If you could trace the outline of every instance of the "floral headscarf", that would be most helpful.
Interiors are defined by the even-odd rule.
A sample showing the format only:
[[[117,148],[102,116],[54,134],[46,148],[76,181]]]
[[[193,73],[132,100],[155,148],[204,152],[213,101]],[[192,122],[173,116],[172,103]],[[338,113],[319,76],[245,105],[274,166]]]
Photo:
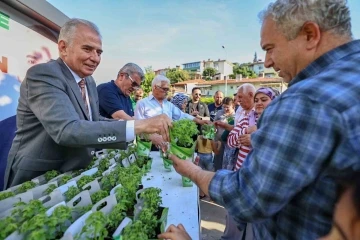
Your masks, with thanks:
[[[277,96],[281,95],[280,94],[279,91],[270,87],[262,87],[258,89],[255,94],[254,97],[259,93],[262,93],[266,95],[272,100]]]
[[[262,93],[266,95],[272,100],[276,97],[280,95],[279,91],[273,88],[269,87],[262,87],[258,89],[255,94],[254,97],[255,98],[258,93]],[[257,113],[254,111],[252,111],[249,115],[249,126],[257,125],[256,124],[256,123],[259,117]]]
[[[185,95],[181,93],[179,93],[173,97],[171,101],[171,103],[172,103],[176,106],[181,110],[182,110],[182,106],[184,103],[184,102],[188,100],[188,97]]]

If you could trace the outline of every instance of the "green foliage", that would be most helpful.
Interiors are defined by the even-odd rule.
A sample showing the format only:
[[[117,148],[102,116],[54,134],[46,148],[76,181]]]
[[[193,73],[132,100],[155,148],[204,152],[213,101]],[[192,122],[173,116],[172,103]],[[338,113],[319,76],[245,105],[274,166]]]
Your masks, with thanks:
[[[208,105],[209,104],[214,103],[214,98],[212,97],[202,97],[201,100],[201,102],[203,102]]]
[[[102,172],[106,170],[110,167],[110,158],[105,158],[101,160],[100,160],[98,168],[98,170]]]
[[[53,190],[57,188],[58,187],[54,184],[50,184],[46,190],[44,192],[45,195],[49,195]]]
[[[147,240],[149,239],[147,235],[144,231],[144,226],[142,222],[140,221],[136,221],[131,224],[126,226],[123,231],[122,236],[124,240],[139,240],[139,239],[143,240]]]
[[[80,191],[78,187],[72,186],[70,187],[69,187],[67,191],[64,194],[64,195],[66,199],[66,201],[70,201],[73,198],[80,193]]]
[[[115,190],[116,198],[119,203],[123,204],[126,212],[132,209],[134,204],[135,198],[131,191],[128,190],[123,187],[120,187]]]
[[[160,195],[161,191],[161,189],[160,188],[150,187],[150,188],[143,189],[145,190],[140,194],[140,198],[144,200],[144,205],[146,208],[150,208],[154,210],[155,211],[157,211],[158,207],[162,204],[162,199]]]
[[[14,205],[18,208],[16,208],[12,211],[11,215],[14,219],[16,223],[20,226],[26,221],[37,215],[37,214],[44,213],[46,210],[41,201],[37,200],[32,200],[27,204],[20,202]]]
[[[141,85],[142,90],[143,88],[144,93],[144,97],[147,96],[148,96],[149,92],[153,91],[152,90],[151,83],[155,76],[155,72],[153,70],[151,66],[147,66],[149,67],[145,67],[145,73],[144,80]]]
[[[103,177],[100,182],[101,186],[102,189],[108,191],[106,192],[110,192],[112,188],[116,186],[118,178],[118,169],[119,167],[115,167],[118,168],[116,169]]]
[[[96,179],[92,176],[85,175],[83,176],[77,181],[77,185],[80,190],[81,188],[82,190],[83,186]]]
[[[0,239],[4,239],[9,236],[9,235],[17,230],[18,226],[14,218],[10,216],[7,217],[2,219],[0,219],[0,230],[1,228],[0,235]]]
[[[66,175],[64,176],[59,180],[58,185],[60,186],[66,184],[70,179],[71,181],[72,177],[71,175]]]
[[[47,213],[41,213],[28,220],[24,222],[20,228],[20,233],[23,233],[25,235],[25,239],[58,239],[62,237],[67,228],[71,225],[72,221],[71,210],[68,206],[58,206],[54,211],[50,217],[45,214]]]
[[[173,68],[169,70],[168,70],[166,74],[166,77],[170,80],[171,84],[178,83],[176,82],[181,82],[185,81],[189,79],[189,75],[187,71],[181,69]]]
[[[100,191],[93,193],[91,196],[92,203],[95,204],[101,200],[109,195],[108,192],[104,191],[105,190],[100,190]]]
[[[54,178],[60,174],[61,173],[55,170],[50,170],[52,171],[49,171],[45,173],[45,177],[46,181],[49,181]]]
[[[108,222],[108,218],[104,214],[104,213],[100,211],[95,211],[97,212],[92,213],[86,220],[85,224],[80,233],[80,234],[75,237],[75,239],[95,239],[100,240],[104,239],[108,236],[108,232],[106,228],[106,226]]]
[[[138,220],[142,222],[143,224],[143,230],[147,235],[147,236],[151,237],[156,235],[156,231],[155,230],[158,223],[157,220],[156,212],[154,209],[145,207],[145,208],[142,209],[139,215]]]
[[[215,68],[207,67],[209,68],[205,68],[203,71],[203,78],[204,76],[206,80],[211,80],[213,76],[217,73],[217,70]]]
[[[76,206],[77,207],[72,208],[72,212],[80,216],[81,216],[91,210],[93,206],[92,204],[88,204],[90,205],[80,207]]]
[[[197,126],[194,121],[187,119],[183,119],[173,122],[173,126],[170,131],[171,141],[175,141],[177,145],[185,147],[191,147],[194,141],[193,142],[192,136],[193,136],[199,133],[198,132]]]
[[[36,185],[36,183],[31,181],[26,181],[28,182],[24,182],[16,191],[17,194],[23,193],[35,187]]]
[[[138,156],[136,160],[136,163],[139,168],[143,168],[145,166],[146,168],[146,164],[153,159],[147,156]],[[146,170],[148,170],[147,168]]]
[[[124,203],[123,202],[119,202],[112,210],[108,217],[108,227],[112,229],[112,230],[116,230],[116,229],[124,218],[126,217],[126,211],[127,209]]]
[[[235,64],[233,68],[233,75],[241,74],[243,78],[248,78],[246,77],[252,78],[256,78],[257,76],[255,72],[249,68],[248,64],[240,64],[242,65]]]
[[[202,125],[201,129],[202,129],[203,138],[205,139],[209,139],[211,140],[215,138],[215,133],[216,133],[214,125],[210,124],[204,124],[206,125]]]
[[[16,195],[12,192],[10,191],[8,192],[0,192],[0,201],[10,197],[14,196]]]

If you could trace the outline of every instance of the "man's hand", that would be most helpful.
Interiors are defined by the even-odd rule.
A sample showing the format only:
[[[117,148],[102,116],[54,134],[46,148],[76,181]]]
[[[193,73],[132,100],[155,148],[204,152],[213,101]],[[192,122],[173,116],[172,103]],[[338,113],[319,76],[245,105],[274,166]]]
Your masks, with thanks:
[[[205,171],[200,168],[190,161],[183,160],[179,158],[172,154],[168,154],[169,159],[173,161],[173,166],[178,173],[183,176],[188,178],[194,182],[205,194],[209,196],[209,186],[211,181],[215,174],[214,172]]]
[[[159,146],[163,145],[164,141],[161,135],[157,134],[153,134],[149,136],[149,140],[151,140],[153,145],[155,146]]]
[[[252,135],[248,134],[242,134],[244,135],[240,135],[239,138],[239,143],[242,145],[250,147],[251,145],[251,140],[250,136]]]
[[[164,151],[162,152],[166,152],[167,148],[167,145],[165,141],[164,141],[162,136],[158,134],[154,134],[150,135],[149,139],[151,140],[153,145],[157,147],[158,149]]]
[[[134,127],[135,125],[135,134],[138,135],[142,133],[152,134],[155,133],[159,134],[162,136],[163,140],[168,142],[170,141],[169,136],[169,127],[172,127],[172,121],[166,114],[162,114],[151,118],[139,120],[135,120]]]
[[[215,127],[219,128],[217,127],[219,127],[224,129],[228,131],[231,131],[234,127],[234,126],[219,120],[220,121],[215,121],[214,123]]]
[[[255,125],[247,128],[247,133],[250,134],[256,131],[257,130],[257,126]]]
[[[182,224],[180,224],[176,227],[175,225],[171,224],[168,228],[165,233],[159,234],[158,237],[160,239],[181,240],[191,240],[191,238],[187,232]]]
[[[172,154],[169,154],[169,159],[173,161],[173,166],[178,173],[183,176],[187,177],[191,179],[191,175],[193,177],[195,174],[196,176],[195,172],[201,170],[201,168],[197,166],[193,163],[190,161],[183,160]]]
[[[209,120],[203,120],[196,118],[194,118],[193,121],[198,124],[201,125],[207,124],[211,124],[213,123]]]
[[[197,116],[199,113],[200,112],[195,110],[190,114],[193,116]]]

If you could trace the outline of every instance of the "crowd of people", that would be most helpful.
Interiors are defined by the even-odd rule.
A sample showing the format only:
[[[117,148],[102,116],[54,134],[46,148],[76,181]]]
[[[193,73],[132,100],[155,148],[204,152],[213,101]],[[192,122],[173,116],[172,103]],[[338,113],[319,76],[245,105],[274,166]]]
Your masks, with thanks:
[[[247,82],[239,87],[234,97],[228,97],[218,90],[214,95],[214,103],[209,105],[201,101],[201,88],[194,87],[190,98],[183,94],[176,94],[169,102],[167,98],[170,87],[170,80],[160,74],[153,79],[151,94],[145,97],[141,85],[145,74],[139,65],[132,63],[125,64],[117,74],[115,80],[96,86],[92,75],[101,61],[102,47],[102,38],[99,30],[95,24],[83,19],[70,19],[61,29],[58,42],[59,58],[30,68],[20,88],[20,95],[16,118],[17,130],[9,153],[4,180],[4,189],[23,183],[51,170],[65,172],[86,167],[91,162],[91,151],[95,148],[123,148],[138,135],[144,133],[149,134],[155,150],[163,148],[169,140],[169,130],[174,120],[189,119],[199,125],[212,124],[217,128],[216,137],[211,141],[198,135],[197,151],[200,158],[199,166],[170,155],[177,172],[193,181],[201,189],[200,197],[209,196],[211,200],[225,208],[227,212],[226,228],[222,239],[316,239],[328,235],[322,239],[360,239],[360,153],[359,149],[360,137],[360,41],[352,39],[350,11],[345,0],[307,0],[301,1],[277,0],[259,14],[262,25],[261,32],[261,46],[266,53],[265,66],[274,68],[288,85],[288,89],[281,94],[275,89],[268,87],[257,88]],[[191,239],[184,227],[180,224],[171,226],[159,238],[179,240]]]

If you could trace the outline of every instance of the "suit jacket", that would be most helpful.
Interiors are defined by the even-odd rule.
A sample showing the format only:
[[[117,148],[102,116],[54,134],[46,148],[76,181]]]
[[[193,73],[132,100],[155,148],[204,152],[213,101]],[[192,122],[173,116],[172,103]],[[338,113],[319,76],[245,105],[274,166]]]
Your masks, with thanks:
[[[30,68],[20,88],[20,96],[17,111],[17,131],[8,158],[4,181],[5,189],[32,179],[50,170],[56,170],[63,172],[85,168],[90,162],[92,148],[126,148],[126,122],[107,120],[99,115],[99,109],[96,85],[92,77],[86,77],[86,83],[90,104],[92,111],[92,121],[90,121],[81,95],[79,87],[70,71],[61,59],[57,59],[44,64],[39,64]]]
[[[199,102],[196,108],[196,112],[197,110],[199,113],[198,115],[202,117],[210,117],[210,112],[209,114],[208,106],[204,103],[200,101]],[[194,109],[192,100],[191,102],[190,100],[187,105],[185,110],[187,114],[188,113],[190,116]]]

